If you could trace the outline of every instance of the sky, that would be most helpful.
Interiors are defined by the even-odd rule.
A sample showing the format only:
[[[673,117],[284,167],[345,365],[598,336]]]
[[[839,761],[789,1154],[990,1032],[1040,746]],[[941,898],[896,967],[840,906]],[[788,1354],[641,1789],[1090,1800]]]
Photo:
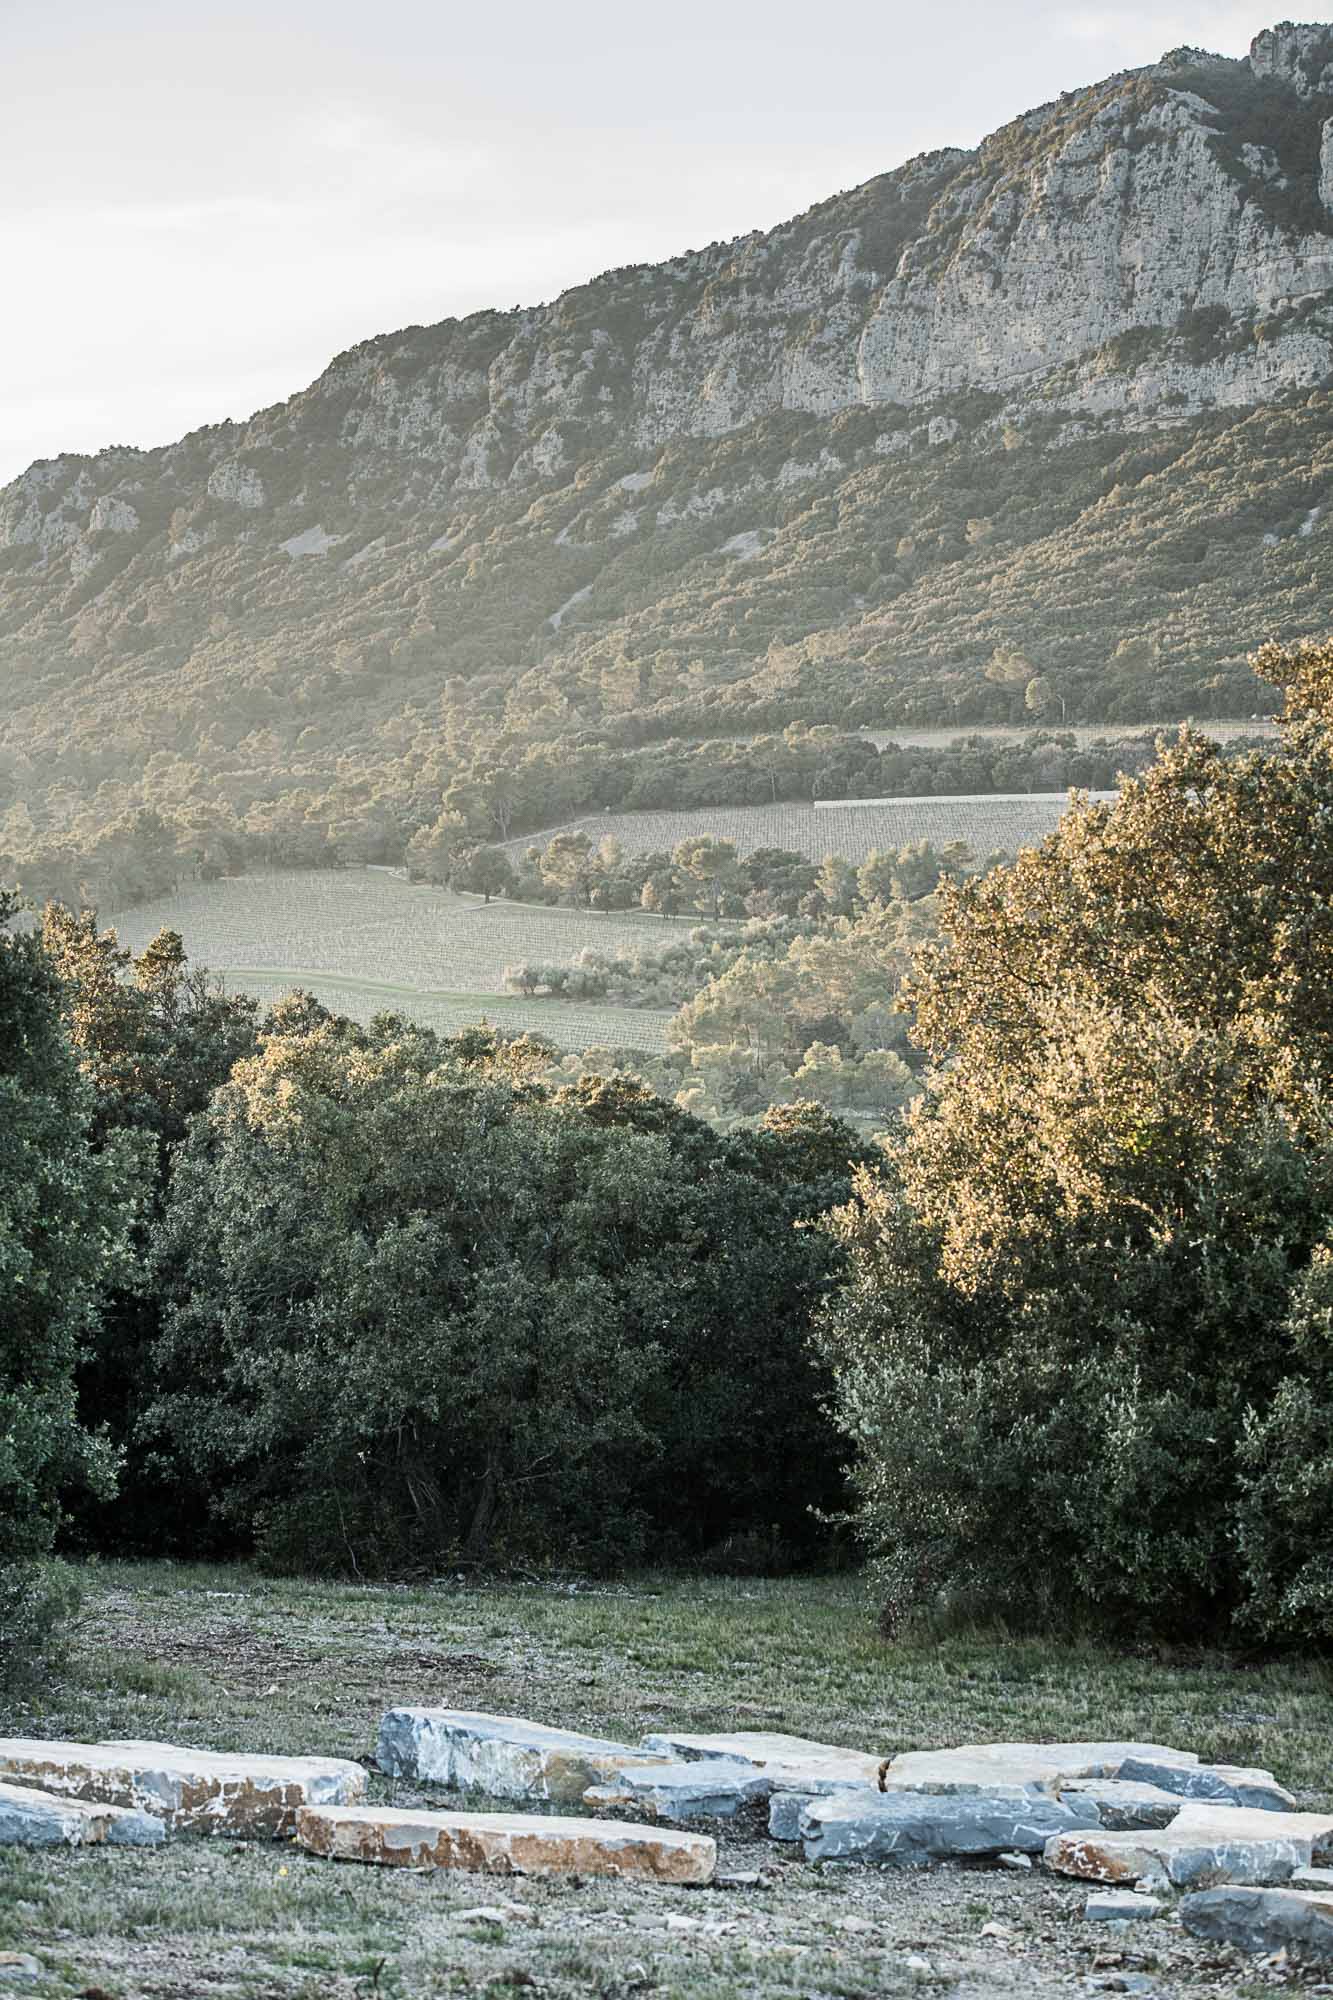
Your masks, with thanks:
[[[1223,4],[1082,7],[997,0],[843,0],[836,8],[803,0],[505,0],[227,0],[0,0],[7,102],[0,126],[0,484],[37,458],[113,444],[160,445],[204,423],[243,417],[304,387],[338,351],[375,334],[489,307],[537,303],[612,266],[661,258],[768,226],[934,146],[971,145],[1009,118],[1059,94],[1187,43],[1237,55],[1280,14]]]

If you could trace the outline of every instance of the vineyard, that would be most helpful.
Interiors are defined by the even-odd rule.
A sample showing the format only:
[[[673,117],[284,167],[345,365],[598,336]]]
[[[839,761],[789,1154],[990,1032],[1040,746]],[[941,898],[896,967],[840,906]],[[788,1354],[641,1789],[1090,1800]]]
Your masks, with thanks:
[[[742,856],[763,847],[784,848],[818,860],[833,852],[856,864],[874,849],[895,849],[924,838],[937,847],[962,840],[980,857],[998,849],[1008,853],[1034,843],[1053,830],[1069,804],[1065,792],[887,799],[860,803],[838,801],[823,805],[787,803],[770,806],[697,808],[673,811],[590,814],[563,827],[509,842],[508,850],[515,859],[533,842],[543,843],[556,831],[580,829],[596,839],[612,835],[630,855],[669,849],[685,837],[706,833],[733,841]],[[1096,793],[1094,799],[1113,799],[1113,793]]]
[[[183,887],[174,895],[106,918],[124,945],[138,952],[164,926],[180,931],[191,959],[218,971],[231,986],[270,1001],[297,985],[312,991],[328,1006],[362,1021],[385,1009],[448,1032],[484,1018],[514,1031],[533,1029],[570,1048],[598,1045],[661,1050],[669,1015],[623,1008],[527,1001],[500,993],[504,968],[519,959],[566,960],[590,944],[614,951],[663,942],[663,919],[472,902],[437,888],[413,886],[383,870],[278,871]]]

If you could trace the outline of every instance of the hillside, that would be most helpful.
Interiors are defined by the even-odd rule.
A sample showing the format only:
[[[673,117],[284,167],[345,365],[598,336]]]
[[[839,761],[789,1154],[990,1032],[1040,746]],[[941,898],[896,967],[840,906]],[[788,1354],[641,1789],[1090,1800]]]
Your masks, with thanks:
[[[604,276],[544,306],[413,328],[364,342],[287,403],[158,449],[39,461],[0,496],[0,852],[112,820],[129,805],[220,806],[233,814],[293,792],[333,797],[330,819],[392,792],[400,825],[432,820],[448,779],[482,748],[579,736],[618,745],[771,729],[797,719],[863,727],[1019,717],[1032,679],[1046,715],[1075,720],[1248,714],[1258,699],[1243,658],[1262,638],[1323,630],[1333,579],[1333,28],[1284,25],[1261,34],[1240,62],[1186,49],[1025,114],[978,147],[923,156],[772,231]]]

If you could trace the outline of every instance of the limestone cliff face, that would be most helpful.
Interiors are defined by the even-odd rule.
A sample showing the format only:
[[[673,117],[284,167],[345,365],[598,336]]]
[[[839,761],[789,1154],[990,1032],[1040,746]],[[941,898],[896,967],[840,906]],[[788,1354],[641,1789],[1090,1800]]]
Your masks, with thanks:
[[[379,337],[339,358],[308,391],[248,422],[199,433],[164,451],[42,461],[0,494],[0,545],[79,580],[119,539],[184,562],[221,537],[259,539],[294,556],[334,551],[360,503],[441,519],[475,495],[565,485],[580,464],[630,453],[644,479],[657,451],[674,440],[724,438],[777,411],[828,417],[856,408],[882,414],[881,452],[919,432],[950,439],[957,399],[984,395],[990,436],[1033,419],[1150,424],[1162,413],[1261,403],[1324,383],[1333,371],[1333,27],[1285,24],[1262,33],[1241,62],[1187,49],[1026,114],[974,150],[927,155],[775,230],[648,267],[613,272],[542,307]],[[776,477],[817,479],[843,463],[827,452]],[[607,533],[630,533],[639,511],[622,500]]]

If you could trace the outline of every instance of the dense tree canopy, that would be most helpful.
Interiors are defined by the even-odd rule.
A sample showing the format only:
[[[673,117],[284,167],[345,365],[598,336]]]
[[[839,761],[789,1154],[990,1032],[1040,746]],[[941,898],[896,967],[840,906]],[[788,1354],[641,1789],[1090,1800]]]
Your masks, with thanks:
[[[1111,806],[1081,810],[1014,866],[940,892],[943,943],[926,949],[908,989],[918,1036],[940,1068],[878,1179],[867,1177],[835,1226],[853,1258],[854,1283],[824,1327],[845,1423],[858,1442],[866,1519],[896,1613],[947,1589],[1030,1610],[1073,1605],[1102,1617],[1185,1621],[1226,1613],[1280,1626],[1285,1555],[1272,1519],[1281,1413],[1311,1432],[1327,1382],[1319,1248],[1333,1219],[1333,1164],[1328,1099],[1333,1043],[1333,647],[1263,655],[1260,668],[1291,691],[1282,755],[1225,761],[1208,741],[1187,733]],[[1333,1517],[1333,1490],[1302,1502]],[[1307,1608],[1319,1595],[1308,1575],[1297,1591]]]
[[[503,1049],[477,1035],[451,1045],[390,1016],[366,1034],[334,1020],[266,1036],[194,1126],[177,1168],[156,1265],[165,1311],[157,1427],[219,1490],[232,1520],[274,1559],[367,1568],[512,1554],[614,1557],[699,1551],[757,1532],[798,1548],[811,1543],[810,1505],[839,1491],[838,1451],[820,1409],[820,1375],[805,1343],[809,1312],[838,1267],[835,1246],[803,1228],[847,1182],[856,1140],[824,1120],[815,1131],[783,1127],[734,1147],[633,1083],[594,1080],[550,1098]],[[844,1167],[830,1173],[830,1140]]]
[[[15,903],[0,893],[0,1318],[0,1677],[17,1669],[44,1636],[62,1594],[47,1563],[60,1521],[62,1491],[77,1485],[108,1493],[114,1485],[115,1457],[106,1441],[80,1424],[76,1414],[75,1370],[95,1329],[105,1288],[124,1267],[136,1165],[126,1148],[92,1149],[94,1092],[82,1078],[60,1023],[58,981],[34,933],[14,931]]]

